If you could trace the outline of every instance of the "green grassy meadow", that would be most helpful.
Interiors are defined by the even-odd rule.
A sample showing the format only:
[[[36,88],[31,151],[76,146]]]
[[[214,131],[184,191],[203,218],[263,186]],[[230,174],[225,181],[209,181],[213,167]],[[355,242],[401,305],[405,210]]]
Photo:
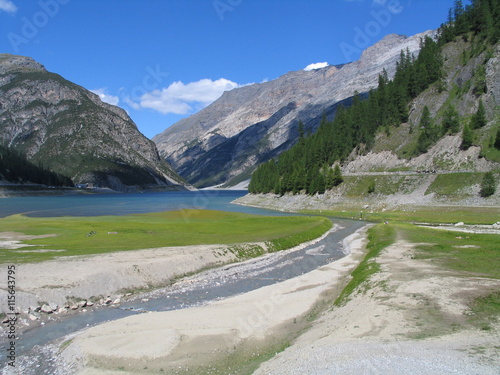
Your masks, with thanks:
[[[320,212],[312,210],[302,210],[300,212],[312,215],[322,215],[353,219],[360,219],[371,222],[385,222],[383,221],[410,223],[453,224],[459,222],[472,225],[490,225],[500,220],[500,207],[494,207],[434,206],[407,206],[404,210],[398,209],[393,209],[385,211],[364,209],[362,206],[356,207],[350,205],[334,210],[325,210]]]
[[[414,258],[427,260],[441,268],[450,271],[450,276],[468,278],[483,278],[500,279],[500,257],[499,234],[464,233],[424,227],[400,222],[389,224],[378,224],[368,230],[368,237],[367,252],[364,258],[351,274],[352,278],[335,301],[333,306],[342,306],[356,290],[366,290],[370,288],[370,276],[380,270],[377,258],[382,250],[393,243],[399,238],[416,244]],[[468,304],[472,313],[463,323],[463,327],[470,325],[485,330],[491,330],[492,325],[500,319],[500,292],[476,291],[469,291]],[[435,306],[433,311],[429,305],[430,314],[436,318],[428,326],[422,327],[421,337],[429,337],[446,331],[453,322],[448,321],[448,317]]]
[[[294,246],[299,243],[316,238],[332,227],[331,221],[323,217],[296,216],[284,217],[273,217],[207,210],[182,210],[157,213],[140,214],[121,216],[32,218],[20,215],[14,215],[0,219],[1,232],[15,232],[27,235],[55,235],[51,237],[23,241],[24,244],[34,245],[15,250],[0,250],[0,263],[15,262],[34,262],[52,259],[59,256],[96,254],[110,252],[172,246],[181,246],[207,244],[230,244],[252,242],[269,242],[273,250],[280,250]]]
[[[500,279],[500,236],[496,234],[488,234],[466,233],[419,227],[412,225],[398,225],[402,237],[413,243],[417,244],[416,259],[430,259],[432,262],[444,267],[464,274],[464,276],[473,276]]]

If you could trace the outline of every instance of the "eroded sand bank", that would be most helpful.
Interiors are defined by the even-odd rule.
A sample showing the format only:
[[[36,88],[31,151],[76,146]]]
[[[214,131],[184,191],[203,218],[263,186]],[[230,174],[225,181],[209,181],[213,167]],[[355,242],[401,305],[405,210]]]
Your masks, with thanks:
[[[370,287],[359,291],[343,306],[324,310],[308,330],[295,339],[287,349],[261,364],[254,374],[351,374],[370,373],[399,374],[403,373],[422,374],[497,374],[500,367],[499,355],[498,323],[488,333],[465,325],[466,329],[454,329],[454,324],[459,324],[466,319],[470,294],[475,296],[478,291],[489,292],[500,289],[499,280],[475,277],[465,278],[439,268],[428,261],[413,258],[414,245],[401,240],[383,250],[377,260],[382,269],[370,279]],[[138,374],[159,371],[163,373],[205,373],[198,370],[214,368],[232,353],[258,351],[277,340],[282,339],[327,295],[329,300],[338,292],[365,252],[363,231],[350,237],[351,253],[344,258],[296,278],[204,306],[183,310],[139,315],[100,325],[75,335],[67,349],[62,352],[61,363],[72,365],[79,375],[93,375]],[[223,372],[213,372],[232,374],[231,369],[226,367]]]
[[[296,328],[300,329],[297,320],[307,314],[324,293],[341,287],[349,274],[358,263],[364,253],[364,228],[348,238],[346,242],[350,249],[349,255],[316,270],[286,281],[261,288],[257,290],[219,301],[204,306],[173,311],[142,314],[99,325],[75,335],[72,342],[62,355],[65,363],[77,362],[80,369],[79,374],[110,374],[119,369],[135,374],[150,371],[177,371],[190,373],[195,368],[200,367],[205,369],[236,352],[253,348],[257,351],[266,346],[269,340],[279,340],[286,337]]]

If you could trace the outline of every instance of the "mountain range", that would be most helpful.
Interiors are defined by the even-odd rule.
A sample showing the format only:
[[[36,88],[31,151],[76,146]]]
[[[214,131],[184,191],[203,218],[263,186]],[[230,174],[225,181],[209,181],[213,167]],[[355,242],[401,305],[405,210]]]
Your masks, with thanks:
[[[298,125],[300,120],[303,124],[306,132],[315,132],[324,113],[330,119],[340,104],[347,104],[356,93],[366,93],[377,86],[379,74],[385,69],[389,76],[393,75],[402,50],[407,50],[412,54],[418,54],[421,41],[426,36],[436,35],[434,31],[428,31],[410,37],[394,34],[388,35],[380,41],[364,51],[360,59],[352,63],[308,71],[303,70],[289,72],[272,81],[249,85],[225,92],[220,98],[199,112],[178,122],[153,138],[162,157],[166,159],[178,173],[191,183],[199,187],[221,184],[229,182],[234,184],[249,178],[255,166],[276,156],[293,145],[298,140]]]
[[[224,184],[233,185],[249,179],[256,167],[294,146],[303,134],[316,132],[323,118],[330,122],[340,106],[349,106],[355,97],[362,98],[379,85],[379,76],[385,72],[389,78],[394,76],[403,53],[417,57],[425,37],[436,37],[437,31],[428,31],[409,37],[392,33],[364,51],[359,60],[346,64],[311,70],[291,71],[271,81],[243,86],[226,92],[217,100],[199,112],[178,122],[150,140],[143,136],[123,109],[102,102],[97,95],[47,70],[32,58],[0,53],[0,146],[11,148],[32,162],[71,180],[76,184],[85,183],[121,191],[156,188],[169,189],[186,189]],[[499,116],[500,90],[500,49],[498,43],[486,47],[480,40],[458,37],[443,48],[443,73],[440,81],[411,101],[407,123],[377,133],[371,150],[355,149],[342,166],[343,172],[353,174],[397,170],[491,171],[497,169],[498,158],[491,146]],[[462,133],[446,134],[429,150],[416,158],[412,154],[419,136],[423,110],[427,106],[434,123],[441,124],[446,108],[454,105],[460,117],[460,131],[469,121],[483,101],[488,125],[474,131],[472,147],[465,151],[461,149]]]

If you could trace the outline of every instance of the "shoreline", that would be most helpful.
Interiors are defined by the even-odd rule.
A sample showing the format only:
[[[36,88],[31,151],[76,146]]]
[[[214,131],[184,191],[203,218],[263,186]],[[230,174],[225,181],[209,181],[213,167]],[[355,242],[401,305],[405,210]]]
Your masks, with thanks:
[[[330,210],[334,211],[355,210],[367,212],[374,211],[384,212],[394,210],[404,210],[415,207],[448,207],[452,208],[469,207],[500,208],[500,193],[490,198],[471,197],[464,199],[453,200],[436,198],[434,193],[425,195],[420,193],[383,195],[377,194],[370,196],[348,197],[331,191],[321,195],[293,195],[289,193],[282,196],[271,194],[248,194],[230,203],[246,206],[269,209],[286,212],[314,211],[318,213]]]
[[[416,244],[400,239],[382,250],[376,261],[382,269],[375,274],[340,306],[333,307],[333,302],[351,278],[351,273],[366,256],[367,230],[374,224],[368,224],[344,240],[351,250],[345,257],[295,278],[202,306],[182,310],[144,314],[118,320],[81,331],[58,344],[60,370],[72,368],[77,375],[101,375],[161,373],[190,374],[231,374],[232,369],[245,368],[249,356],[259,363],[248,368],[255,375],[307,374],[324,375],[333,373],[358,374],[373,371],[390,374],[408,373],[425,375],[431,372],[438,375],[479,373],[487,375],[495,375],[500,363],[497,337],[493,332],[500,331],[500,322],[495,323],[490,333],[466,326],[456,331],[432,314],[428,316],[422,301],[433,299],[437,307],[450,321],[463,320],[468,309],[467,300],[460,291],[499,290],[500,280],[476,277],[466,278],[443,269],[427,260],[417,259],[413,256]]]
[[[125,191],[114,190],[110,188],[87,188],[65,187],[55,187],[33,184],[16,184],[4,183],[0,185],[0,199],[7,198],[45,196],[85,195],[104,194],[118,194],[150,192],[166,192],[189,191],[198,190],[196,189],[187,188],[180,185],[170,186],[162,186],[146,188],[142,188],[133,186],[129,187]]]
[[[116,306],[127,299],[131,299],[149,290],[165,287],[184,275],[200,272],[206,269],[233,263],[238,261],[237,256],[228,250],[231,245],[195,245],[135,250],[84,256],[70,256],[37,263],[26,263],[21,265],[23,272],[19,274],[17,282],[23,288],[17,291],[16,306],[21,315],[19,321],[25,329],[81,311],[86,308]],[[0,299],[6,300],[7,296],[6,290],[0,289]],[[39,311],[42,305],[50,306],[51,310]],[[8,265],[2,264],[0,268],[4,268]]]

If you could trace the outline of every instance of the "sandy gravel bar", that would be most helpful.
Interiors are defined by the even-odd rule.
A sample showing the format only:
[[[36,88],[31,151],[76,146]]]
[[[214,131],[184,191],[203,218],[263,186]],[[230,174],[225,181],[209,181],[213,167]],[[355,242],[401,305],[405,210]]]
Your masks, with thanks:
[[[167,373],[181,369],[186,370],[216,361],[221,357],[241,347],[264,344],[271,337],[281,337],[287,334],[288,327],[294,324],[294,320],[306,314],[325,292],[339,286],[358,263],[364,253],[363,238],[359,231],[349,238],[351,252],[346,257],[298,277],[279,283],[264,287],[254,291],[198,307],[174,311],[150,313],[132,316],[97,326],[86,330],[77,335],[63,355],[67,361],[77,361],[81,370],[77,374],[112,374],[119,369],[126,369],[127,373],[140,374],[147,367],[149,372],[162,369]]]
[[[117,252],[99,255],[63,257],[50,261],[17,265],[17,306],[24,311],[31,306],[37,306],[42,301],[61,306],[65,304],[68,298],[88,299],[93,296],[117,297],[126,290],[165,286],[175,278],[208,267],[228,263],[236,260],[235,255],[227,250],[227,245],[202,245],[198,246],[170,247]],[[0,289],[0,300],[6,300],[7,294],[6,289]],[[2,273],[8,265],[1,265]]]

